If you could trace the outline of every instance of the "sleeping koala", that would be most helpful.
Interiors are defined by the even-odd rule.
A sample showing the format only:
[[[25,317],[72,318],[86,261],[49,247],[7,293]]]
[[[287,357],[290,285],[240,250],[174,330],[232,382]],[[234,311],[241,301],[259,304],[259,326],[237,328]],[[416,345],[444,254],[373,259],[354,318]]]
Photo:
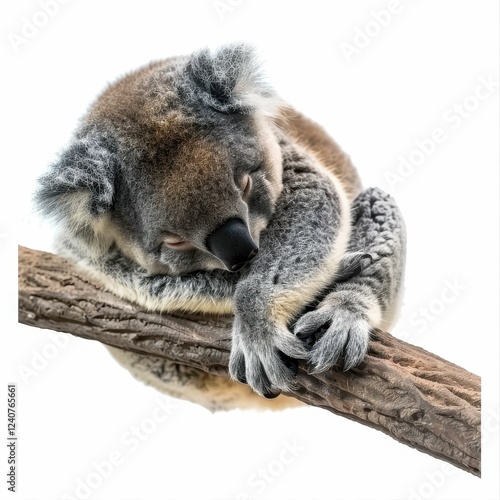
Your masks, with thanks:
[[[405,233],[403,220],[394,200],[378,188],[363,190],[357,173],[349,159],[323,129],[284,103],[264,81],[253,49],[243,43],[155,62],[123,77],[104,91],[81,122],[71,143],[41,179],[35,200],[43,215],[58,222],[58,250],[86,267],[114,293],[153,311],[185,311],[234,316],[228,380],[168,361],[112,349],[114,356],[138,377],[175,396],[197,401],[211,409],[253,405],[260,396],[270,399],[292,389],[301,359],[311,372],[321,372],[337,366],[347,370],[361,363],[366,352],[372,327],[388,328],[398,307],[404,269]]]

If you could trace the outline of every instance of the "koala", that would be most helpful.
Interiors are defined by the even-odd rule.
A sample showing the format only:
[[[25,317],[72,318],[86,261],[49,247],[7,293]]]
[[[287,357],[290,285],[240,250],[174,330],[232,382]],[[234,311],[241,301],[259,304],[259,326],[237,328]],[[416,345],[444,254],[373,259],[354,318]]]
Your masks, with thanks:
[[[192,54],[150,63],[112,83],[95,101],[79,123],[72,140],[40,180],[34,201],[43,216],[56,222],[58,252],[78,262],[111,291],[152,311],[234,315],[228,380],[165,360],[112,349],[113,356],[138,378],[174,396],[194,401],[212,409],[257,406],[267,401],[275,407],[292,404],[283,394],[292,390],[300,361],[312,374],[332,369],[348,370],[362,363],[373,328],[388,328],[397,313],[403,286],[406,238],[403,218],[393,198],[378,188],[363,189],[357,171],[347,156],[322,128],[281,99],[263,77],[255,49],[245,44],[229,44],[216,50],[202,49]]]

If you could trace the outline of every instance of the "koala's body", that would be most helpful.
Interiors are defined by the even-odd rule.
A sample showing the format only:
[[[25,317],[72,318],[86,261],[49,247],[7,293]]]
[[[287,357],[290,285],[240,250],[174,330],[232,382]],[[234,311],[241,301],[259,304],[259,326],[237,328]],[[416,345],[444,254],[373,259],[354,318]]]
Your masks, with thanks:
[[[338,366],[347,370],[364,360],[371,328],[389,326],[397,310],[403,282],[405,251],[404,222],[394,200],[377,188],[363,191],[358,175],[349,159],[323,129],[281,101],[263,81],[252,49],[244,45],[230,45],[213,52],[206,50],[153,63],[120,79],[100,96],[83,119],[70,145],[40,181],[36,201],[43,214],[58,221],[58,249],[90,270],[113,292],[153,311],[185,311],[234,316],[229,380],[163,360],[112,349],[114,356],[141,379],[172,395],[199,402],[211,409],[259,405],[291,389],[300,359],[315,372]],[[272,406],[292,401],[281,395]]]

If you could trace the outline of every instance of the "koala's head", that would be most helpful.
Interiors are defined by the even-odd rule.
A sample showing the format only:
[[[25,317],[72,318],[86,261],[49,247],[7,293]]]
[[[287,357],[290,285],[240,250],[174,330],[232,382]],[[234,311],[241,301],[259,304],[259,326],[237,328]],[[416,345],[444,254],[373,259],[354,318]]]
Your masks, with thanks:
[[[64,244],[90,257],[99,258],[115,245],[150,273],[180,274],[201,269],[220,269],[238,270],[257,253],[260,233],[270,220],[275,202],[282,188],[280,148],[273,124],[273,115],[277,110],[278,100],[270,88],[263,83],[253,50],[246,45],[229,45],[213,53],[208,50],[151,64],[123,78],[111,86],[99,97],[83,120],[72,142],[59,159],[41,179],[36,201],[44,214],[55,218],[59,223]]]

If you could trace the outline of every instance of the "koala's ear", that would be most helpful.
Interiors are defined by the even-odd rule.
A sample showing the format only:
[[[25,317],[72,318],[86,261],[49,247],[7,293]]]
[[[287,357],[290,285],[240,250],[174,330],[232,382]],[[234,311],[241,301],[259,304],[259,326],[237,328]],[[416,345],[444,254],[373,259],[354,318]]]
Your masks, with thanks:
[[[59,158],[39,180],[39,186],[34,197],[35,205],[44,217],[52,219],[75,232],[91,228],[95,220],[111,209],[113,201],[115,178],[118,166],[117,155],[110,142],[101,134],[94,130],[90,130],[77,136]]]
[[[205,104],[218,111],[226,113],[248,113],[258,110],[273,116],[279,104],[279,100],[273,90],[264,80],[255,49],[247,44],[232,44],[224,46],[213,52],[208,49],[201,50],[190,56],[186,69],[187,73]]]

